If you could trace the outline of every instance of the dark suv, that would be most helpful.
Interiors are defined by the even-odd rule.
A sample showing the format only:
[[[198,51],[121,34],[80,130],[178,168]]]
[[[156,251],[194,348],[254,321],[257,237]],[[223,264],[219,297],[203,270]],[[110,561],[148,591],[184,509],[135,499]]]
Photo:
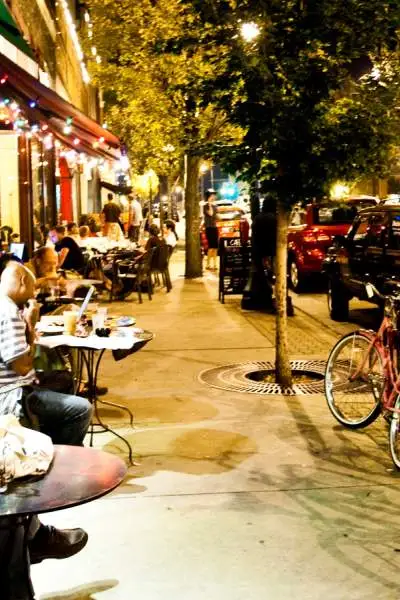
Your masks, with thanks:
[[[400,205],[380,205],[360,211],[346,236],[337,236],[323,263],[323,271],[328,277],[328,304],[331,318],[338,321],[348,320],[349,302],[352,297],[370,301],[366,293],[365,283],[371,282],[382,292],[387,293],[392,285],[400,282]]]

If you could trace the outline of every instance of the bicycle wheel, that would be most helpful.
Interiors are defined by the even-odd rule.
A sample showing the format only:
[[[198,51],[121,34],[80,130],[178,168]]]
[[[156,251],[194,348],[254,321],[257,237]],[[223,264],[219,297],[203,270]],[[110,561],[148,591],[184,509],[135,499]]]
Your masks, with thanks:
[[[381,412],[381,399],[384,387],[384,375],[382,355],[375,346],[371,346],[371,339],[360,331],[345,336],[335,345],[330,354],[327,364],[325,376],[325,394],[329,408],[335,418],[343,425],[349,428],[355,429],[364,427],[373,422]]]
[[[389,442],[391,455],[393,462],[397,469],[400,469],[400,395],[398,395],[394,407],[394,411],[391,422],[389,430]]]

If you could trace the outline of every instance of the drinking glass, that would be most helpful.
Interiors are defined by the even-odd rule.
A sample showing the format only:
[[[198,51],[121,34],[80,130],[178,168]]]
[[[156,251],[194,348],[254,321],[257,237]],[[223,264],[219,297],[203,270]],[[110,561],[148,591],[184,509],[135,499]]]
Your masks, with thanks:
[[[93,333],[96,333],[96,330],[104,328],[105,322],[105,318],[104,314],[98,311],[98,312],[93,315],[92,314],[92,319]]]
[[[63,315],[64,319],[64,332],[68,335],[75,335],[77,322],[78,312],[76,311],[65,311]]]

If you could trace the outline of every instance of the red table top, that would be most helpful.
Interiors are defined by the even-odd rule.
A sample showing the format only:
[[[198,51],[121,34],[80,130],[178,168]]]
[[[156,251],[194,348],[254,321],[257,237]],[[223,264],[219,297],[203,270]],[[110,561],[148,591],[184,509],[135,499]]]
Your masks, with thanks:
[[[16,480],[10,484],[6,493],[0,495],[0,517],[20,515],[37,514],[59,510],[83,504],[99,498],[115,489],[121,482],[126,474],[127,468],[124,462],[118,457],[96,449],[83,447],[56,445],[54,459],[49,471],[42,477],[23,480]]]

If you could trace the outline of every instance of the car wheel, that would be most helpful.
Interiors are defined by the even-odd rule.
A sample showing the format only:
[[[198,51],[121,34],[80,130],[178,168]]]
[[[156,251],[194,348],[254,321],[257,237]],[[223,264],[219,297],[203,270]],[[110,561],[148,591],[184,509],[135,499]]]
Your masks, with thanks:
[[[295,260],[291,260],[289,263],[288,273],[290,286],[293,291],[298,292],[302,290],[303,284],[303,277],[299,271],[298,266]]]
[[[332,281],[332,279],[329,279],[328,286],[328,308],[331,319],[337,321],[348,321],[349,315],[349,297],[347,293],[345,288],[338,282]]]

